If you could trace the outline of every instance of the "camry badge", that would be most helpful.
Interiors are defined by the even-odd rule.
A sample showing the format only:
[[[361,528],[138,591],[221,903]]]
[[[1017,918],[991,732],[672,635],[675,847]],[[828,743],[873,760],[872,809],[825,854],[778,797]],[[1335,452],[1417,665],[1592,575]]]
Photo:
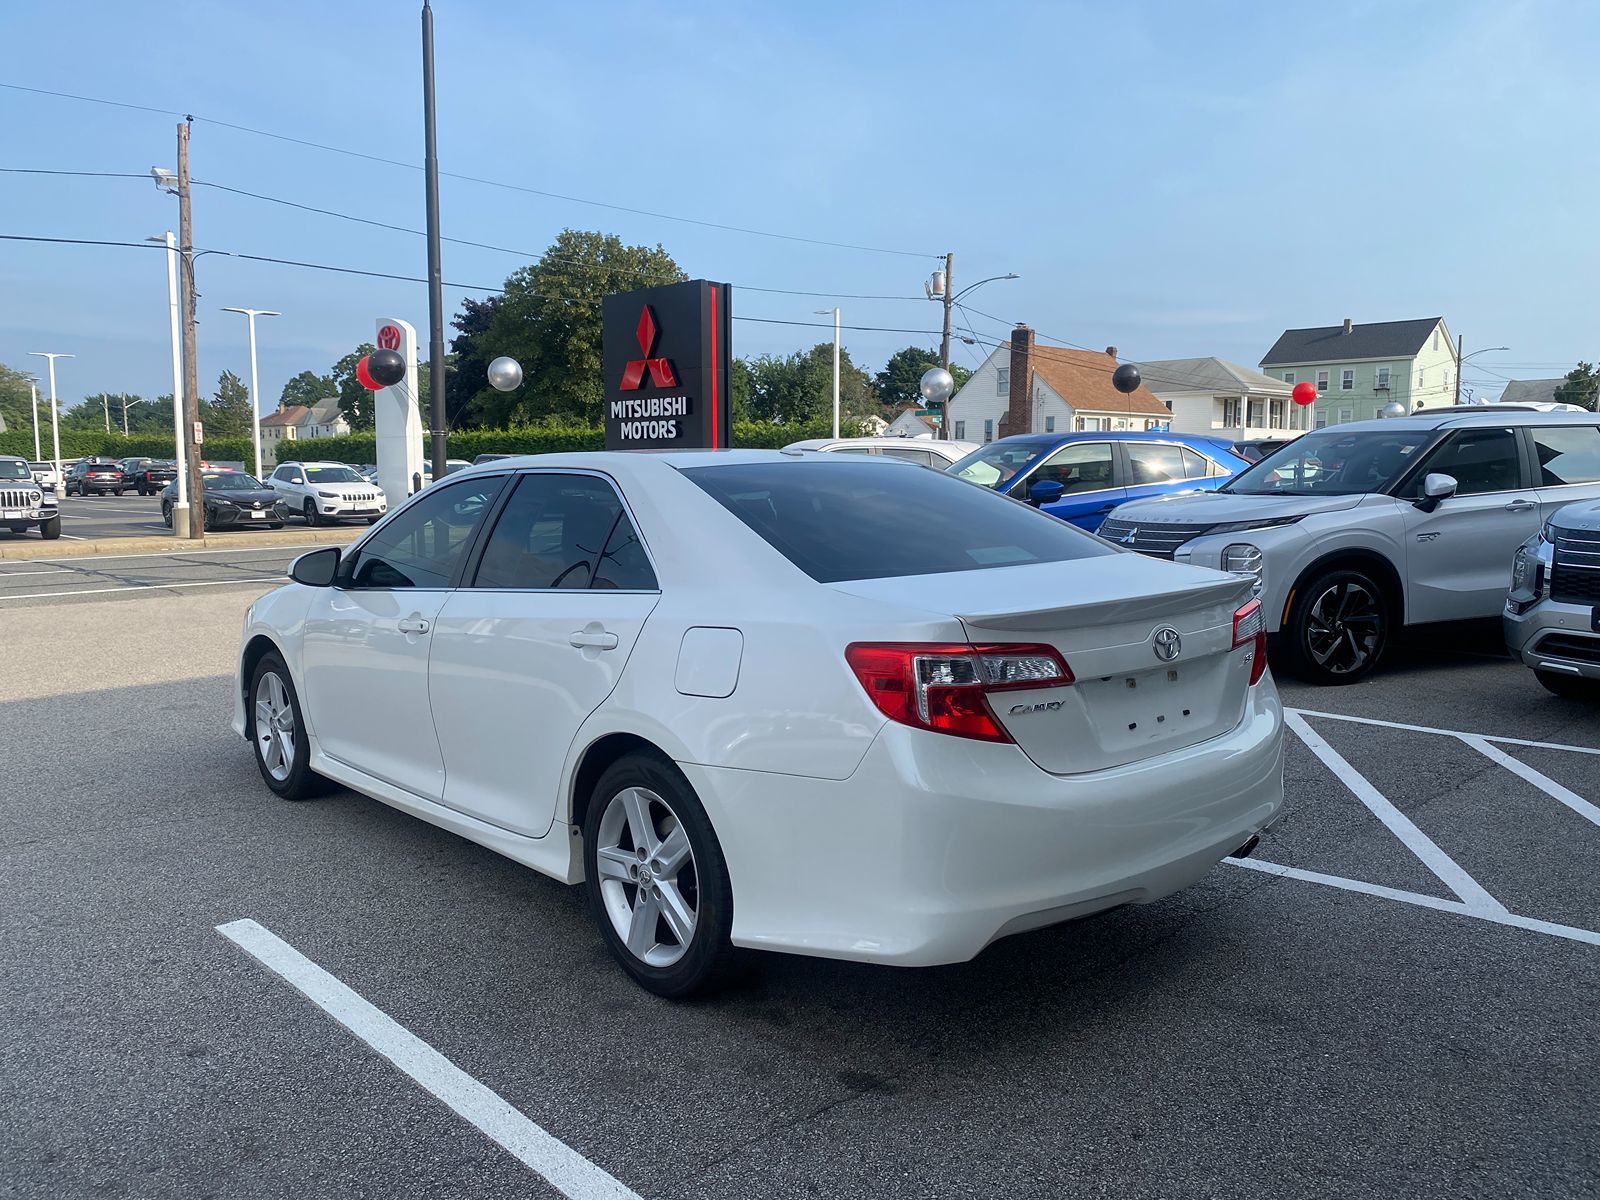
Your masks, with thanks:
[[[1155,655],[1162,661],[1172,662],[1181,651],[1181,636],[1177,630],[1169,626],[1163,626],[1155,631],[1152,637],[1152,644]]]

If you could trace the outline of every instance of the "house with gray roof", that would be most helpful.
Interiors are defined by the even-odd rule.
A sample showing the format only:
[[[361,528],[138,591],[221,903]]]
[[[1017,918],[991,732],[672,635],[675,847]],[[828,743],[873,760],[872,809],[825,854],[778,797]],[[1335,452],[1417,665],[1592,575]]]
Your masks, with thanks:
[[[1178,432],[1221,437],[1231,440],[1291,436],[1308,428],[1312,413],[1291,402],[1292,383],[1215,357],[1143,361],[1137,363],[1144,384],[1171,412],[1171,429]]]
[[[1457,377],[1456,346],[1441,316],[1419,319],[1358,324],[1347,318],[1341,325],[1285,330],[1260,362],[1261,371],[1290,384],[1311,381],[1319,392],[1314,408],[1315,427],[1375,418],[1386,405],[1397,402],[1408,413],[1453,404]]]
[[[260,420],[261,443],[264,462],[276,463],[278,446],[282,441],[345,436],[350,432],[350,425],[340,409],[338,397],[326,397],[312,406],[285,405]]]
[[[1566,382],[1565,377],[1550,379],[1520,380],[1510,380],[1499,398],[1499,403],[1556,403],[1555,391]]]

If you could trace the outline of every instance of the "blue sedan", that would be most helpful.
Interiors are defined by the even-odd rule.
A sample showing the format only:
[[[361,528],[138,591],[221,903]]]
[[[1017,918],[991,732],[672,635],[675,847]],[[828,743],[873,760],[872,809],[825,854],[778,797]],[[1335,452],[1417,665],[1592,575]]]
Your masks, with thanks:
[[[1251,464],[1233,451],[1231,442],[1207,437],[1166,432],[1099,432],[1060,434],[1030,434],[1007,437],[985,445],[946,468],[950,474],[1030,502],[1050,514],[1094,533],[1108,513],[1125,501],[1183,491],[1214,490]]]

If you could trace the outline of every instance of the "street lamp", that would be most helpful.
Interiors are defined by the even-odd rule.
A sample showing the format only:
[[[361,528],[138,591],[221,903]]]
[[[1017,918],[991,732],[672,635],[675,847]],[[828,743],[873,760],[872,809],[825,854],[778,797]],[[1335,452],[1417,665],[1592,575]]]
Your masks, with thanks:
[[[274,311],[224,306],[223,311],[238,313],[247,316],[251,382],[250,389],[255,476],[259,479],[262,473],[256,342],[255,321],[256,316],[278,316],[283,314]]]
[[[177,277],[177,249],[175,233],[168,231],[160,237],[147,237],[146,241],[164,244],[166,248],[168,296],[173,380],[173,409],[177,483],[173,508],[173,528],[175,532],[188,530],[188,487],[184,442],[183,366],[181,348],[180,317]],[[153,176],[160,170],[152,168]]]
[[[952,292],[953,257],[952,253],[946,255],[944,271],[934,271],[924,286],[927,299],[941,301],[943,308],[943,323],[940,352],[940,367],[948,373],[950,365],[950,349],[952,309],[959,299],[987,283],[998,280],[1020,278],[1014,273],[984,278],[958,292]],[[949,435],[948,407],[940,416],[938,438],[947,440]]]
[[[75,355],[47,352],[28,352],[34,356],[46,357],[49,362],[49,377],[54,463],[58,480],[64,492],[64,481],[61,462],[55,368],[57,358],[71,358]]]
[[[1458,334],[1457,349],[1457,369],[1455,373],[1455,380],[1453,405],[1459,405],[1460,401],[1462,376],[1464,363],[1472,358],[1485,353],[1508,351],[1510,347],[1502,346],[1485,348],[1463,356],[1463,337]]]
[[[832,435],[836,440],[840,435],[840,309],[836,307],[830,309],[814,310],[816,315],[827,315],[831,312],[834,324],[832,394]]]
[[[150,402],[140,396],[130,400],[125,392],[120,397],[121,401],[123,430],[125,438],[129,436],[129,428],[127,412],[130,405],[135,405],[139,403]]]

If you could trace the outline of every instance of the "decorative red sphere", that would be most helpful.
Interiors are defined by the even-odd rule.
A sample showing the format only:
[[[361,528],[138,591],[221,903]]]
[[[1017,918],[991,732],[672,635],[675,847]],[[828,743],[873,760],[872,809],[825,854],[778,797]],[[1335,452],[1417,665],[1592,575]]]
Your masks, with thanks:
[[[369,356],[363,356],[356,365],[356,376],[359,383],[366,389],[375,391],[381,389],[383,385],[373,378],[369,368]]]
[[[1302,381],[1293,387],[1291,395],[1294,402],[1299,405],[1306,406],[1313,404],[1317,400],[1318,394],[1316,386],[1309,381]]]

